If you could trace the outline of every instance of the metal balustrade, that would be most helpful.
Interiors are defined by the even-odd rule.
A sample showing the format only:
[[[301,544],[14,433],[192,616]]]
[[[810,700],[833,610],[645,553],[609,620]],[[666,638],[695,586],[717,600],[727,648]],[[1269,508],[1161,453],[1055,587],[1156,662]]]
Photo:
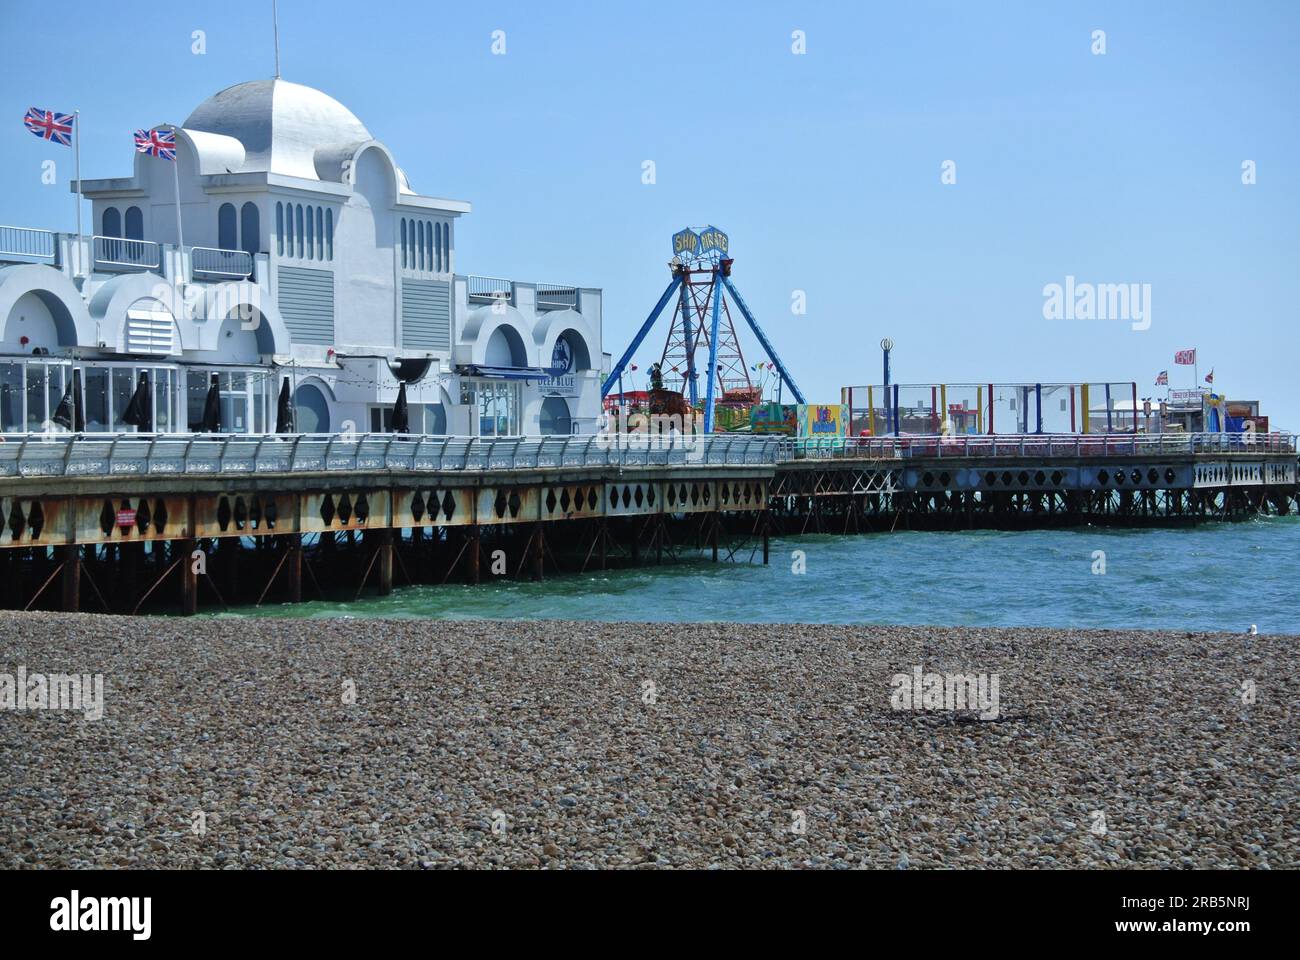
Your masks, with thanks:
[[[577,309],[578,303],[578,292],[576,287],[569,285],[559,285],[538,283],[535,288],[536,292],[536,305],[539,310]]]
[[[470,301],[485,302],[503,301],[510,304],[514,304],[514,286],[511,280],[500,278],[472,275],[467,278],[467,296]]]
[[[231,279],[243,279],[251,276],[254,268],[254,257],[245,251],[203,247],[192,247],[191,252],[191,273],[196,277],[200,276]]]
[[[734,434],[649,436],[634,434],[487,438],[377,434],[109,434],[25,433],[0,435],[0,477],[323,473],[369,471],[404,472],[469,472],[600,467],[666,467],[712,465],[771,465],[794,460],[1023,457],[1047,459],[1060,457],[1297,454],[1295,434],[1264,433],[1247,442],[1245,434],[1203,434],[1138,437],[1098,436],[912,437],[797,439]]]
[[[95,268],[109,271],[158,269],[161,265],[161,245],[153,241],[100,236],[96,235],[92,238],[94,262]]]
[[[44,262],[53,263],[57,255],[57,244],[55,232],[48,230],[0,225],[0,259],[14,259],[20,262]]]
[[[1222,453],[1231,454],[1296,453],[1296,434],[1197,433],[1193,434],[1127,435],[967,435],[952,437],[933,436],[789,438],[781,440],[781,459],[824,459],[861,458],[865,459],[1023,457],[1055,458],[1067,457],[1189,455]]]
[[[730,465],[774,465],[779,445],[770,438],[737,436],[666,436],[647,438],[630,435],[482,438],[380,434],[217,435],[213,434],[32,434],[0,436],[0,477],[67,477],[287,473],[481,471],[604,467],[627,468],[653,466]]]

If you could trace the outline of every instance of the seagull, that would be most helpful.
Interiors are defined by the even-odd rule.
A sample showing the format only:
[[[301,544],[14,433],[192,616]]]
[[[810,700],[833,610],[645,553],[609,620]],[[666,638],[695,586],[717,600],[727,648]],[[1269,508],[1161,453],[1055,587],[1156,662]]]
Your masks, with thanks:
[[[1258,632],[1256,624],[1251,624],[1247,632],[1248,635],[1253,636],[1257,635]]]

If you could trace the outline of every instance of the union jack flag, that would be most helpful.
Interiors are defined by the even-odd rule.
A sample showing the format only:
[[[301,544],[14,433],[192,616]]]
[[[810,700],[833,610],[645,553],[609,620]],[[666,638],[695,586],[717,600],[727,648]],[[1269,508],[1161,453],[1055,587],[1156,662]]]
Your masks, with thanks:
[[[174,131],[162,129],[142,130],[135,131],[135,143],[137,151],[152,156],[172,161],[176,161],[176,144]]]
[[[70,147],[75,119],[73,115],[31,107],[24,117],[25,126],[37,137]]]
[[[1166,370],[1159,373],[1155,381],[1155,385],[1168,385],[1169,382],[1168,371]]]
[[[1180,365],[1194,365],[1196,362],[1196,351],[1194,348],[1189,350],[1180,350],[1175,353],[1174,362]]]

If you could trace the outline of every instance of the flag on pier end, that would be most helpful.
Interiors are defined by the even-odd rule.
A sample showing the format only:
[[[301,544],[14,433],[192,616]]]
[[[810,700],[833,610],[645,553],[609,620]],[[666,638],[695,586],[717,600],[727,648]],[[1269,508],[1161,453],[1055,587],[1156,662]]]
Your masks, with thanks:
[[[1180,350],[1175,353],[1174,362],[1179,365],[1194,365],[1196,362],[1196,348],[1188,350]]]
[[[1212,385],[1214,381],[1214,372],[1212,368],[1205,378],[1205,382]]]
[[[1155,381],[1155,385],[1168,385],[1169,382],[1168,371],[1166,370],[1159,373]]]
[[[137,130],[135,134],[136,151],[171,161],[176,161],[176,141],[174,131],[156,128],[148,130]]]
[[[71,146],[75,120],[74,115],[32,107],[28,109],[24,119],[24,124],[35,136],[66,146]]]

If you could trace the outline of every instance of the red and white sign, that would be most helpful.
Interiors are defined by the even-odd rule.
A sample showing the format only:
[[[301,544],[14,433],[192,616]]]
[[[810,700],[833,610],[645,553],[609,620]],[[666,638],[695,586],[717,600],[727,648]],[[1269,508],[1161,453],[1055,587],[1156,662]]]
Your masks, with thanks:
[[[1176,351],[1174,358],[1174,363],[1180,365],[1194,365],[1196,362],[1196,348],[1188,350],[1182,350]]]
[[[134,526],[136,519],[136,510],[127,508],[118,510],[116,514],[116,525],[124,529]]]

